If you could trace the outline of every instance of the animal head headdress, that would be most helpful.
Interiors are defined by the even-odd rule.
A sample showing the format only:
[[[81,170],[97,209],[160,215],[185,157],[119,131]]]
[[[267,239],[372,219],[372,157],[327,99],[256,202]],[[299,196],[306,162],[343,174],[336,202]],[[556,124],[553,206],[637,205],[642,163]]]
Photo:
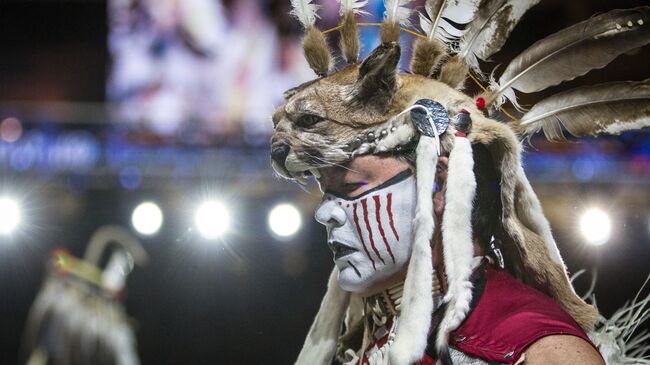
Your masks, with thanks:
[[[568,90],[540,101],[521,117],[504,124],[485,115],[508,99],[516,105],[514,90],[526,93],[539,91],[605,66],[617,56],[650,43],[650,6],[606,12],[542,39],[513,59],[483,93],[473,98],[461,92],[470,72],[481,77],[480,64],[499,50],[524,13],[539,0],[428,0],[418,20],[423,33],[414,45],[409,74],[395,71],[400,59],[399,32],[412,26],[410,0],[386,0],[380,45],[359,63],[358,17],[367,1],[340,0],[342,54],[349,65],[339,70],[332,70],[332,56],[324,34],[316,28],[318,6],[310,0],[292,0],[292,13],[305,27],[304,48],[306,60],[319,77],[285,92],[286,103],[273,114],[272,165],[281,176],[300,181],[317,174],[319,168],[347,162],[357,155],[377,153],[410,154],[416,165],[417,201],[413,247],[403,294],[401,316],[390,352],[391,364],[409,364],[420,360],[426,347],[430,317],[433,306],[430,293],[432,274],[430,240],[434,227],[431,198],[437,158],[440,154],[450,155],[446,211],[442,224],[445,267],[448,284],[446,311],[437,335],[436,350],[446,352],[448,334],[460,325],[467,314],[472,295],[469,280],[473,250],[470,218],[476,183],[473,170],[472,145],[486,146],[500,179],[502,237],[500,246],[507,269],[520,279],[552,297],[587,331],[593,327],[598,313],[575,294],[545,216],[520,164],[520,139],[542,130],[549,140],[564,140],[563,128],[576,137],[612,133],[650,126],[650,80],[617,82]],[[342,319],[350,304],[349,295],[338,288],[334,271],[323,303],[299,357],[298,364],[325,364],[333,357]]]

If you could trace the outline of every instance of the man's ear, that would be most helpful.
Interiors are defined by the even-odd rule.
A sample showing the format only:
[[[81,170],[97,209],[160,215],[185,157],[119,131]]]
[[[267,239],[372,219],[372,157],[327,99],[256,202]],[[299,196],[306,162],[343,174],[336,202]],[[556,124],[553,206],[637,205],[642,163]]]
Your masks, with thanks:
[[[400,57],[400,45],[396,42],[382,43],[366,58],[360,66],[358,78],[356,85],[356,91],[355,100],[367,104],[371,103],[377,106],[388,107],[395,91],[396,85],[396,70]]]

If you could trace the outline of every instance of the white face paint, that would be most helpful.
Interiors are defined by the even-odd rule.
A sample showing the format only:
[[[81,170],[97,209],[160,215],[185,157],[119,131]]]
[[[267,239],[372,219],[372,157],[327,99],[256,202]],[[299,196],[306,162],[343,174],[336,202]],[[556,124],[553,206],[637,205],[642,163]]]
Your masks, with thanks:
[[[316,210],[315,216],[316,220],[327,227],[328,235],[328,244],[334,253],[334,260],[340,272],[339,284],[345,290],[357,293],[365,292],[374,285],[391,277],[403,268],[409,259],[411,251],[411,228],[415,213],[416,198],[415,189],[415,180],[410,171],[404,171],[381,185],[353,198],[347,197],[325,192],[323,200]]]

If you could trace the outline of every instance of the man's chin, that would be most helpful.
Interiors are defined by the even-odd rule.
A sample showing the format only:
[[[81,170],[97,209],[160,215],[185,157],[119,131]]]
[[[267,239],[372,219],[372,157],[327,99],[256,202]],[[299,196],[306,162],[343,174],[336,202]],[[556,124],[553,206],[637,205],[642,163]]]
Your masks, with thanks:
[[[341,268],[339,266],[339,270],[340,270],[338,279],[339,285],[343,290],[354,293],[362,293],[366,291],[373,283],[366,277],[349,266]]]

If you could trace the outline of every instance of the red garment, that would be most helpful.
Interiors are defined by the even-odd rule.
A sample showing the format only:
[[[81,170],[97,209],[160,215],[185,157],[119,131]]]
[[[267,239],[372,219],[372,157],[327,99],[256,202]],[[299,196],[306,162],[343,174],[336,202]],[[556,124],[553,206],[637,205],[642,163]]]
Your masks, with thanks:
[[[570,315],[548,296],[520,282],[506,271],[487,264],[487,279],[482,293],[474,293],[481,296],[468,317],[457,330],[453,331],[450,336],[450,345],[466,354],[490,362],[512,364],[516,362],[527,348],[538,339],[550,335],[570,335],[579,337],[593,345],[586,334]],[[426,354],[420,365],[433,364],[432,358]]]

